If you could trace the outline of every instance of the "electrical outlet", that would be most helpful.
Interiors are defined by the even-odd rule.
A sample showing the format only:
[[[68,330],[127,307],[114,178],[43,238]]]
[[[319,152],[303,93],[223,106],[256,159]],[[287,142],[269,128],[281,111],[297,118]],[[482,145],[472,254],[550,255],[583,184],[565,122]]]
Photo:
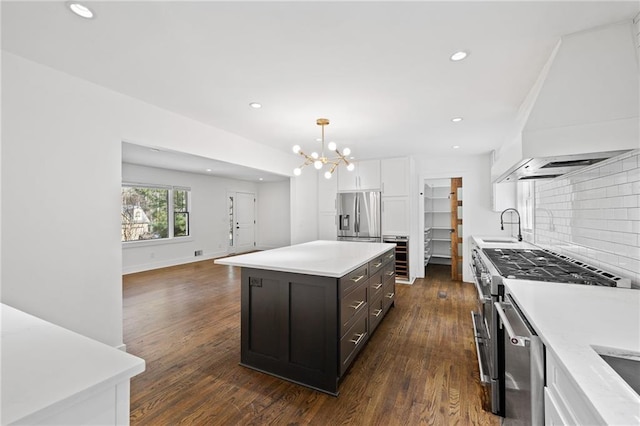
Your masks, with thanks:
[[[201,256],[203,254],[203,250],[197,250],[194,252],[194,256]]]
[[[155,253],[153,252],[150,253],[150,258],[153,258],[151,259],[155,258]]]

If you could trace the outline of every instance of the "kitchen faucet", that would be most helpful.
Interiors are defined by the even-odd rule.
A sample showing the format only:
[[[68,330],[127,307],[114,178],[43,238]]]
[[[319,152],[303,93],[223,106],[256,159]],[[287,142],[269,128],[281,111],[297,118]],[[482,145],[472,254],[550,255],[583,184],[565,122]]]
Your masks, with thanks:
[[[517,221],[518,227],[518,236],[517,234],[518,241],[522,241],[523,240],[521,232],[521,222],[520,215],[517,209],[513,208],[508,208],[502,211],[500,220],[501,222],[501,230],[504,230],[504,226],[503,217],[504,213],[508,211],[512,211],[516,213],[518,217],[518,223]],[[507,224],[513,224],[515,223],[511,223],[507,222]]]

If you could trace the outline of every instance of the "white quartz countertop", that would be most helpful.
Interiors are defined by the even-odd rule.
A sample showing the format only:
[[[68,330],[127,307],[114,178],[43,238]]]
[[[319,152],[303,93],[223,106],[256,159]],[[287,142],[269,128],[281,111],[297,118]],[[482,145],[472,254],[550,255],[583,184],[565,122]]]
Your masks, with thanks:
[[[600,357],[598,353],[624,354],[628,357],[640,359],[640,291],[631,289],[600,287],[521,280],[505,279],[505,283],[514,299],[546,346],[556,357],[600,415],[607,425],[640,425],[640,398],[622,378]]]
[[[19,421],[23,424],[33,424],[50,414],[69,406],[84,394],[102,390],[120,383],[145,370],[145,363],[142,359],[43,320],[4,304],[0,304],[1,331],[1,414],[0,423],[4,425]]]
[[[385,252],[395,247],[395,244],[342,241],[329,241],[319,240],[306,243],[219,259],[214,260],[219,264],[305,274],[340,278],[354,269],[374,259]]]

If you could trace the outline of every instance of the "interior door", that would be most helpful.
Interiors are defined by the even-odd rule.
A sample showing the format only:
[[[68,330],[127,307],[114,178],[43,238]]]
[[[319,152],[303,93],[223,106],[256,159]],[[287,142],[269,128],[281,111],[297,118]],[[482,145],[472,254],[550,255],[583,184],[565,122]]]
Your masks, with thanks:
[[[249,193],[238,192],[235,194],[234,211],[234,215],[235,239],[234,237],[235,248],[234,252],[239,253],[249,251],[255,249],[255,194]]]
[[[451,279],[462,281],[462,243],[463,239],[462,232],[462,178],[459,177],[451,178],[450,202],[451,210]]]

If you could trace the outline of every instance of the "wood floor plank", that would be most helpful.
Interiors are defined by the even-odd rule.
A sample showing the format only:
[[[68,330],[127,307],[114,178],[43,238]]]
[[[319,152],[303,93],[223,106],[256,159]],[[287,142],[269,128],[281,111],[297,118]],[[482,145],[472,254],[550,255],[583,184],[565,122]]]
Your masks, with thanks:
[[[480,385],[470,314],[475,305],[476,292],[473,284],[451,281],[448,266],[428,266],[426,278],[417,280],[413,285],[396,285],[396,306],[390,310],[350,369],[340,386],[340,394],[337,398],[240,366],[240,269],[204,261],[191,264],[123,276],[124,336],[128,351],[147,360],[147,370],[131,381],[131,425],[233,425],[237,424],[382,425],[498,425],[499,418],[484,410],[487,405],[487,390]]]

